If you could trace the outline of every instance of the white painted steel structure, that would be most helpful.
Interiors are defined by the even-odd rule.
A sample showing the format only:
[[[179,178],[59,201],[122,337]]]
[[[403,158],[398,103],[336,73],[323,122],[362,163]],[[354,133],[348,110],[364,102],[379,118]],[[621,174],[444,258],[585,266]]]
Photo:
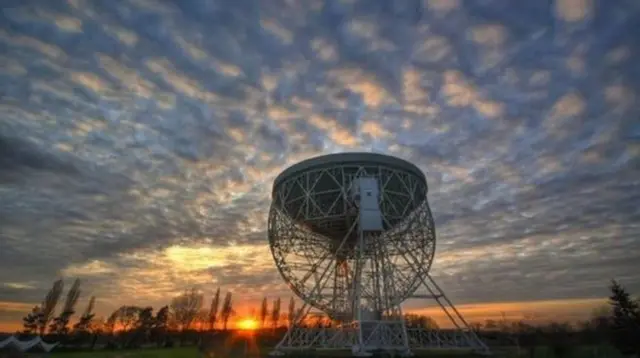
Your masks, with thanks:
[[[57,346],[59,342],[49,344],[45,342],[39,337],[34,337],[26,341],[22,341],[13,336],[10,336],[4,340],[0,341],[0,350],[12,347],[17,350],[21,352],[25,352],[29,351],[33,349],[39,349],[45,352],[49,352]]]
[[[305,303],[288,331],[272,354],[280,354],[284,351],[299,349],[351,349],[355,355],[368,355],[375,350],[390,350],[410,355],[413,348],[462,348],[488,353],[488,348],[475,334],[429,274],[435,251],[435,228],[426,195],[428,190],[425,176],[417,167],[399,158],[374,153],[342,153],[313,158],[290,167],[276,178],[273,189],[268,231],[270,245],[277,268],[288,285]],[[400,303],[410,298],[434,299],[456,327],[450,331],[431,331],[406,327]],[[302,321],[312,308],[324,312],[332,322],[331,327],[310,327]]]

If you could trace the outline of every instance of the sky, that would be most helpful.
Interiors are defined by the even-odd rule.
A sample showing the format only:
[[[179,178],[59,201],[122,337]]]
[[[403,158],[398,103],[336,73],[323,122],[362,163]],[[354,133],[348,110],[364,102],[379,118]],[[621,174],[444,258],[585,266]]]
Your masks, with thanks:
[[[431,273],[454,302],[475,319],[499,316],[502,312],[552,317],[583,317],[602,304],[612,277],[640,294],[640,97],[640,41],[640,4],[636,1],[379,0],[309,1],[278,0],[178,1],[2,0],[0,20],[0,326],[13,330],[57,278],[82,279],[82,307],[92,294],[96,296],[98,313],[104,316],[122,304],[163,305],[182,290],[196,286],[209,296],[218,287],[234,293],[238,306],[290,294],[274,266],[265,234],[272,181],[287,166],[317,155],[347,151],[368,151],[390,154],[413,162],[426,174],[438,238]],[[425,312],[428,302],[409,302],[409,308]]]

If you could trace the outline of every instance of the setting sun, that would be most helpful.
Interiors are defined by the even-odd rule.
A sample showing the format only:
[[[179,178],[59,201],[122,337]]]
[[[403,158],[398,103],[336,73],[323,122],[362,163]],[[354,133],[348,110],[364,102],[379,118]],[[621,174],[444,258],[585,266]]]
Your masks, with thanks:
[[[253,319],[248,318],[246,319],[240,320],[238,323],[238,328],[242,330],[256,330],[258,327],[258,323],[257,321]]]

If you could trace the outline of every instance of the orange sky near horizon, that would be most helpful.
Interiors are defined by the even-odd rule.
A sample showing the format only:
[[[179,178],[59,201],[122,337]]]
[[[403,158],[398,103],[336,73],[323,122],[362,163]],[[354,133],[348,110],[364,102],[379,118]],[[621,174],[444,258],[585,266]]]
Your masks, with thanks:
[[[587,299],[571,299],[517,302],[498,302],[455,305],[468,323],[483,323],[487,320],[524,320],[531,323],[542,323],[550,321],[562,321],[575,322],[589,318],[595,311],[607,305],[607,298],[591,298]],[[11,302],[0,302],[0,313],[7,313],[17,317],[26,315],[35,304]],[[444,312],[438,306],[430,306],[423,309],[408,310],[411,313],[424,314],[433,318],[440,326],[445,328],[450,326]],[[238,314],[231,320],[233,325],[249,317],[252,310],[257,312],[259,303],[249,305],[245,304],[238,309]],[[15,332],[23,327],[19,318],[11,321],[0,321],[0,332]],[[102,313],[98,307],[98,313]]]

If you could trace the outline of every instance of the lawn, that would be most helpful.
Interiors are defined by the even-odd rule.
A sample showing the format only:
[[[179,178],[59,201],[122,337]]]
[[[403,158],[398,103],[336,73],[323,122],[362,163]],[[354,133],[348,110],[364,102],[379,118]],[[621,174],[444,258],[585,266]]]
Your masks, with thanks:
[[[49,357],[56,358],[200,358],[200,355],[195,347],[180,347],[182,348],[160,349],[147,349],[125,350],[118,350],[114,351],[104,350],[89,351],[83,352],[53,352]],[[34,355],[35,358],[38,355]]]
[[[49,356],[53,358],[199,358],[201,357],[195,347],[182,347],[180,348],[122,350],[110,351],[104,350],[81,352],[54,352]],[[597,351],[590,347],[575,347],[567,358],[615,358],[620,356],[610,347],[603,347]],[[415,358],[423,357],[436,358],[462,358],[479,357],[476,355],[468,354],[452,351],[415,351]],[[267,358],[270,348],[263,348],[265,349],[255,350],[250,354],[246,355],[244,350],[237,350],[223,354],[218,354],[211,357],[220,358]],[[290,356],[293,357],[301,357],[316,358],[333,357],[350,357],[349,352],[339,352],[322,351],[318,352],[308,352]],[[495,349],[492,357],[499,358],[515,358],[517,357],[526,358],[530,357],[524,351],[518,356],[513,349]],[[543,346],[536,350],[535,358],[554,358],[553,354]],[[39,357],[40,355],[35,354],[31,357]]]
[[[102,351],[74,352],[55,352],[50,355],[51,358],[201,358],[201,356],[195,347],[188,347],[184,348],[158,349],[142,349],[132,350]],[[348,351],[343,353],[326,351],[315,353],[304,353],[296,355],[291,355],[291,357],[305,357],[312,358],[316,357],[320,358],[329,357],[351,357]],[[476,356],[451,352],[440,352],[436,353],[432,352],[429,354],[416,354],[416,358],[422,357],[437,358],[457,358],[478,357]],[[262,352],[255,352],[254,354],[246,355],[242,352],[237,352],[226,355],[218,355],[212,356],[218,358],[267,358],[269,350]],[[35,353],[32,357],[39,357]]]
[[[109,351],[105,350],[101,351],[73,352],[55,352],[50,355],[51,358],[200,358],[199,353],[195,347],[186,347],[182,348],[160,349],[147,349],[125,350]],[[338,352],[323,351],[315,353],[310,352],[293,355],[289,357],[305,357],[312,358],[316,357],[320,358],[331,357],[351,357],[350,352]],[[244,352],[231,352],[227,355],[218,355],[212,356],[218,358],[264,358],[268,357],[270,349],[259,352],[253,352],[253,354],[245,355]],[[472,355],[456,353],[456,352],[431,352],[428,354],[416,354],[416,358],[422,357],[439,358],[458,358],[477,357]],[[32,354],[34,358],[40,356],[37,354]]]

